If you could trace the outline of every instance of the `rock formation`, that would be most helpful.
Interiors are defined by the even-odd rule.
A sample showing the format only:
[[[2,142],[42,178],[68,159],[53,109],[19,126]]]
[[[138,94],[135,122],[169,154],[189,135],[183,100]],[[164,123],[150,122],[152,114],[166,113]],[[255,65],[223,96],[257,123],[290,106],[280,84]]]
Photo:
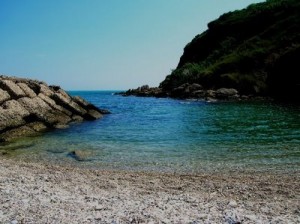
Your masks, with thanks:
[[[34,135],[40,132],[56,128],[63,128],[68,127],[68,124],[72,122],[80,122],[84,120],[93,120],[101,118],[103,114],[109,113],[108,111],[99,109],[82,98],[78,96],[74,97],[71,96],[58,86],[48,86],[46,83],[35,80],[4,76],[0,76],[0,142],[5,142],[23,136]]]
[[[179,99],[196,99],[209,101],[224,100],[237,100],[248,99],[254,96],[249,96],[239,95],[239,93],[236,89],[230,88],[220,88],[215,90],[211,89],[204,89],[200,84],[194,83],[193,84],[185,83],[180,86],[169,91],[164,90],[158,87],[150,87],[147,85],[145,85],[136,89],[131,89],[125,92],[116,93],[123,96],[128,96],[151,97],[169,97]]]

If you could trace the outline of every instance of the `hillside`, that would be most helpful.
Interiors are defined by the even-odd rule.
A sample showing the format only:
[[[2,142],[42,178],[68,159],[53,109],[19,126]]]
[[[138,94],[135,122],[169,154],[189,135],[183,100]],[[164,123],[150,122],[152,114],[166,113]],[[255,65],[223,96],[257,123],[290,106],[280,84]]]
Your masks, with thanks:
[[[300,61],[300,1],[296,0],[269,0],[265,2],[251,5],[244,9],[231,12],[222,15],[216,20],[209,23],[206,31],[196,36],[191,42],[187,44],[181,57],[177,68],[169,75],[165,79],[160,85],[163,92],[170,92],[186,83],[194,83],[199,84],[205,89],[233,88],[238,90],[240,94],[247,95],[271,96],[277,98],[299,101],[300,91],[300,70],[298,65]]]

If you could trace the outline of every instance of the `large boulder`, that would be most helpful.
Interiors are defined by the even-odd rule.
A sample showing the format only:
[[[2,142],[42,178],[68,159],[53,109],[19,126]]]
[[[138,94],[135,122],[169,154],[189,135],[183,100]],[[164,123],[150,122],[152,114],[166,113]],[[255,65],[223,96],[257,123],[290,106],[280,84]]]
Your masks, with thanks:
[[[73,115],[72,114],[70,111],[61,106],[57,104],[56,103],[56,102],[47,96],[42,93],[41,93],[37,96],[40,98],[49,105],[52,109],[57,110],[69,116]]]
[[[102,114],[99,112],[95,110],[88,110],[88,111],[84,117],[88,120],[94,120],[98,119],[102,117]]]
[[[1,132],[1,131],[5,130],[24,125],[26,122],[25,117],[29,116],[30,114],[25,108],[21,106],[18,102],[14,100],[9,100],[11,101],[6,101],[0,108],[0,134]]]
[[[37,94],[31,89],[30,89],[26,83],[17,83],[18,86],[24,91],[25,95],[31,98],[33,98],[37,96]]]
[[[80,97],[71,97],[68,93],[58,86],[49,86],[45,83],[40,81],[21,78],[4,76],[0,76],[0,141],[8,141],[23,136],[35,134],[54,128],[66,128],[70,122],[80,122],[84,120],[93,120],[101,118],[105,114],[109,113],[109,111],[97,108],[97,107]]]
[[[221,88],[217,90],[216,91],[216,97],[220,99],[227,99],[236,98],[240,97],[238,95],[238,91],[236,89],[230,88]]]
[[[29,111],[24,108],[18,101],[14,100],[9,100],[2,104],[2,108],[5,110],[14,112],[14,113],[19,115],[23,117],[25,117],[29,115],[30,115]]]
[[[10,96],[14,98],[18,98],[22,97],[26,95],[22,89],[15,83],[11,80],[0,80],[0,88],[7,91],[10,95]]]
[[[68,116],[57,110],[52,109],[47,103],[40,98],[39,97],[31,98],[25,97],[18,100],[23,107],[27,109],[30,113],[30,114],[35,116],[37,120],[45,122],[48,126],[53,126],[58,124],[58,123],[62,124],[66,124],[70,122],[71,118]]]
[[[75,151],[71,151],[69,154],[69,156],[70,156],[77,160],[78,161],[88,161],[90,158],[91,157],[93,156],[93,152],[89,150],[73,150]]]
[[[42,85],[41,83],[39,92],[49,97],[51,97],[54,93],[47,85],[43,84]]]
[[[83,115],[84,118],[88,120],[95,120],[101,118],[103,114],[105,114],[109,113],[108,111],[104,110],[102,110],[98,108],[81,97],[79,96],[74,96],[76,97],[72,97],[72,99],[76,104],[82,108],[85,108],[87,112]],[[82,114],[77,114],[80,115],[82,116]]]
[[[10,98],[10,96],[7,91],[2,90],[1,88],[0,90],[0,104],[1,104],[7,100],[11,99]]]
[[[177,98],[185,98],[188,94],[189,96],[190,91],[189,93],[189,85],[190,84],[187,83],[183,84],[178,87],[174,88],[171,92],[171,96]]]
[[[71,97],[67,97],[64,95],[60,93],[55,93],[50,97],[59,105],[60,105],[73,113],[80,115],[83,115],[87,113],[87,111],[78,105],[76,102],[71,99]]]
[[[27,136],[37,135],[39,133],[35,131],[35,130],[30,127],[26,125],[13,129],[11,129],[0,135],[0,141],[3,142],[11,141],[12,140],[20,137]]]
[[[13,111],[7,110],[3,110],[1,107],[0,109],[0,122],[1,124],[0,129],[0,133],[3,131],[16,127],[18,127],[23,125],[27,122],[23,119],[23,117]]]
[[[172,97],[179,98],[193,98],[198,96],[200,92],[198,91],[203,91],[203,87],[199,84],[195,83],[191,84],[187,83],[185,83],[181,85],[180,86],[173,89],[172,88],[171,95]]]

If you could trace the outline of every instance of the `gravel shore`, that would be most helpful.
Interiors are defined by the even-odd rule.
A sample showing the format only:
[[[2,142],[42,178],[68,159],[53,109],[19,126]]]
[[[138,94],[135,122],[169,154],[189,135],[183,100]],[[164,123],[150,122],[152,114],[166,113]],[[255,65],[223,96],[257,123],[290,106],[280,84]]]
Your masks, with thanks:
[[[300,223],[300,178],[299,173],[287,174],[246,173],[217,173],[190,175],[136,172],[91,170],[67,166],[62,166],[13,160],[0,157],[0,223],[9,223],[13,224],[22,223],[231,223]]]

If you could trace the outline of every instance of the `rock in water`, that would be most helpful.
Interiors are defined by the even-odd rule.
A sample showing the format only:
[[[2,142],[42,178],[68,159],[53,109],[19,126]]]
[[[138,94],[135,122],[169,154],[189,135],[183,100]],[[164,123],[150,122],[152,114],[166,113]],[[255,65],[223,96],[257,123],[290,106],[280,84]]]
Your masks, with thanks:
[[[93,120],[101,118],[103,114],[108,114],[109,111],[97,108],[96,106],[79,97],[73,97],[71,96],[58,86],[49,86],[45,83],[40,81],[6,76],[0,76],[0,142],[10,141],[16,138],[29,135],[34,135],[40,132],[60,127],[67,127],[68,124],[72,122],[77,122],[85,120]]]
[[[216,91],[216,97],[220,99],[228,99],[232,97],[236,97],[236,98],[240,97],[238,95],[238,91],[236,89],[230,88],[221,88],[217,90]]]
[[[89,157],[91,157],[93,153],[91,151],[87,150],[76,150],[72,151],[68,154],[77,160],[78,161],[85,161],[89,160]]]

